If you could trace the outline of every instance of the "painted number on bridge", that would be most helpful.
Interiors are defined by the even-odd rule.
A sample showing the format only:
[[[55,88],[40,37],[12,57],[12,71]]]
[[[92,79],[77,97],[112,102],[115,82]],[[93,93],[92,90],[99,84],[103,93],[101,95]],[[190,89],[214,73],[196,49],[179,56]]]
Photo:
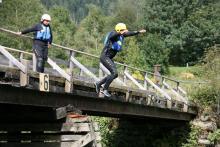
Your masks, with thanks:
[[[40,77],[39,80],[40,78],[39,84],[40,82],[39,87],[40,85],[40,91],[44,91],[49,92],[49,74],[40,73]]]

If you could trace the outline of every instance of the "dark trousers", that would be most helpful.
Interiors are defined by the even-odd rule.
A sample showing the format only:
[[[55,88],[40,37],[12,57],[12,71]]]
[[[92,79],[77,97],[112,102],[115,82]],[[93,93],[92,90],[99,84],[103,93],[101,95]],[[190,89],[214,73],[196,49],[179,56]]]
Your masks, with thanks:
[[[110,84],[111,84],[114,79],[118,77],[118,73],[116,67],[116,66],[113,60],[106,56],[101,56],[100,60],[103,65],[109,70],[111,74],[107,76],[97,83],[101,85],[104,84],[105,84],[104,86],[104,90],[107,90],[108,89]]]
[[[44,73],[44,68],[46,60],[47,62],[48,52],[48,46],[44,45],[42,45],[34,44],[33,47],[33,51],[36,57],[37,61],[36,68],[37,72]]]

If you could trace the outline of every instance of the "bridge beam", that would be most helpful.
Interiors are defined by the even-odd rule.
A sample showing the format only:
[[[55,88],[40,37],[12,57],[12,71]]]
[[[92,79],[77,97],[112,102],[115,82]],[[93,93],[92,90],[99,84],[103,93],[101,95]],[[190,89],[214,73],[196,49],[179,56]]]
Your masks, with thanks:
[[[155,107],[151,106],[135,104],[131,103],[122,102],[114,100],[110,100],[103,98],[98,98],[96,93],[83,91],[76,91],[72,94],[64,93],[55,93],[51,92],[47,93],[36,90],[24,88],[14,87],[10,85],[4,85],[0,84],[0,103],[11,104],[16,104],[36,106],[52,107],[55,108],[66,106],[70,104],[76,107],[86,114],[91,115],[97,115],[115,117],[128,117],[151,118],[167,119],[176,120],[189,121],[196,115],[190,113],[180,112],[169,109]]]

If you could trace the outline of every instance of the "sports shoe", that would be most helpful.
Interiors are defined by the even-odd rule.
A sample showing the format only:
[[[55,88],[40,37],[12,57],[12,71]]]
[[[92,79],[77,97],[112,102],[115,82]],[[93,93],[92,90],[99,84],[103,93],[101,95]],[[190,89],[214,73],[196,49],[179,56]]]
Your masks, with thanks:
[[[101,92],[100,91],[100,85],[98,83],[94,82],[95,88],[97,93]]]
[[[101,92],[107,97],[111,97],[111,94],[107,91],[109,90],[105,90]]]

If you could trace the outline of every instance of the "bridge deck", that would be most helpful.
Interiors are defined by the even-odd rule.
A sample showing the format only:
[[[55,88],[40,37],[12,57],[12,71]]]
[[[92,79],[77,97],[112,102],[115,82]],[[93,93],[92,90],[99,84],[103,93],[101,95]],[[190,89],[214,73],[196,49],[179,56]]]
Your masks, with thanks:
[[[189,121],[197,114],[195,106],[189,106],[187,112],[182,112],[183,105],[181,105],[181,102],[173,101],[171,109],[166,108],[167,102],[161,99],[154,93],[149,91],[129,88],[124,86],[115,86],[110,88],[110,91],[114,92],[114,96],[110,99],[100,97],[94,92],[95,90],[92,82],[88,80],[87,81],[80,79],[76,77],[73,78],[73,90],[69,93],[64,92],[65,79],[61,77],[50,75],[50,92],[43,92],[39,91],[39,74],[30,70],[28,73],[30,81],[28,86],[24,87],[19,87],[19,78],[18,76],[20,72],[17,68],[0,65],[0,103],[5,104],[12,104],[34,106],[57,108],[62,107],[69,105],[75,106],[85,114],[92,115],[98,115],[112,117],[128,117],[151,118],[168,119]]]

